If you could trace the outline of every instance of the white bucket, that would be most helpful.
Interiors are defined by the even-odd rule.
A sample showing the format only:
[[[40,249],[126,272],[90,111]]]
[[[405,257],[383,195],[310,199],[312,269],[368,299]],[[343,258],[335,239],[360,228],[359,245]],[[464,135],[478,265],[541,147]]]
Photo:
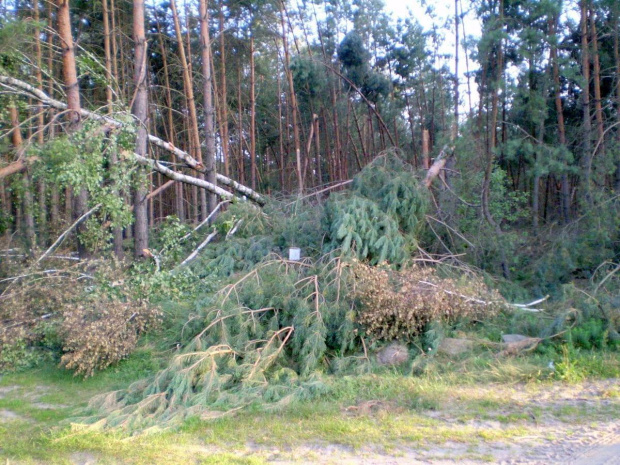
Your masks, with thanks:
[[[290,248],[289,249],[289,260],[292,261],[298,261],[300,260],[301,252],[300,248],[296,247],[292,247]]]

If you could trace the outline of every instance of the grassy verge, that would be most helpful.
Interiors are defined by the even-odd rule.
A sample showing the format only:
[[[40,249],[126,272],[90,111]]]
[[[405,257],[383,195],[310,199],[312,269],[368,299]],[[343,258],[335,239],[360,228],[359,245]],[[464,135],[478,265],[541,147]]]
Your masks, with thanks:
[[[620,377],[620,362],[617,352],[579,352],[556,360],[556,369],[552,372],[544,355],[502,359],[484,353],[457,360],[433,358],[411,370],[384,370],[375,374],[329,378],[330,394],[323,399],[286,405],[276,410],[259,407],[214,420],[190,418],[178,429],[137,436],[122,432],[100,431],[71,422],[93,395],[124,387],[158,368],[159,364],[149,351],[142,350],[116,367],[86,380],[73,377],[70,373],[51,367],[3,376],[0,380],[0,459],[12,463],[87,463],[91,459],[101,463],[175,463],[260,464],[276,457],[294,459],[300,447],[304,448],[305,460],[312,460],[312,453],[320,457],[325,446],[353,452],[370,449],[394,455],[404,448],[427,448],[452,441],[471,447],[486,442],[500,442],[526,436],[547,419],[574,423],[609,420],[620,416],[620,396],[612,384],[593,395],[603,400],[586,403],[561,402],[548,393],[560,389],[569,397],[571,389],[580,390],[584,379]]]

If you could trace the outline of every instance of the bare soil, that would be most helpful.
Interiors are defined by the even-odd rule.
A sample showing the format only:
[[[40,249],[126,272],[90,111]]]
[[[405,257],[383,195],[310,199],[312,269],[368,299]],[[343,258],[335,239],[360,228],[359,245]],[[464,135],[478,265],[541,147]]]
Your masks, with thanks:
[[[501,440],[480,440],[476,444],[450,441],[434,444],[432,438],[420,447],[399,447],[386,451],[370,446],[356,450],[336,445],[308,445],[283,452],[274,450],[268,461],[279,464],[350,464],[371,465],[460,464],[467,465],[489,463],[520,465],[572,464],[579,465],[620,465],[620,417],[613,412],[619,412],[620,402],[619,393],[620,379],[587,382],[577,385],[558,384],[473,387],[469,389],[459,388],[457,397],[463,400],[427,414],[457,428],[466,425],[471,427],[480,438],[506,428],[522,427],[524,434]],[[469,419],[458,409],[480,399],[495,399],[501,405],[499,409],[486,411],[483,415],[474,415]],[[391,408],[381,402],[366,404],[352,407],[364,414],[372,415],[375,408]],[[521,420],[506,423],[505,417],[511,415],[520,415]]]

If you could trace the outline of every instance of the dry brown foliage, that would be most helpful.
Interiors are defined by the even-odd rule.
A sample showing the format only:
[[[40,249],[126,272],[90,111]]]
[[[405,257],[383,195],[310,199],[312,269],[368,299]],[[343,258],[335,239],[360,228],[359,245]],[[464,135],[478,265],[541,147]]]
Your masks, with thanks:
[[[91,262],[57,269],[39,270],[27,269],[11,278],[3,279],[4,287],[0,289],[0,372],[25,367],[30,363],[38,363],[37,357],[62,354],[61,364],[81,375],[88,376],[126,357],[135,347],[140,333],[159,324],[160,313],[135,297],[136,292],[117,283],[120,269],[107,262]]]
[[[160,312],[144,303],[132,303],[121,302],[117,300],[106,299],[75,305],[66,311],[61,326],[60,334],[63,340],[63,349],[65,353],[61,359],[61,364],[69,369],[74,370],[76,375],[92,376],[95,371],[103,369],[127,357],[137,345],[139,334],[160,324]]]
[[[55,272],[53,273],[35,273],[0,294],[0,371],[10,370],[27,363],[25,349],[39,344],[45,336],[46,327],[54,324],[62,314],[62,309],[66,302],[71,288],[76,286],[77,274]]]
[[[356,295],[362,307],[358,317],[358,322],[364,326],[368,335],[377,340],[408,340],[418,335],[429,322],[438,320],[449,321],[464,317],[477,318],[490,316],[496,313],[503,302],[499,294],[488,290],[482,281],[469,277],[466,283],[461,283],[454,280],[438,277],[435,270],[429,267],[415,266],[399,271],[357,263],[355,267],[356,283]]]

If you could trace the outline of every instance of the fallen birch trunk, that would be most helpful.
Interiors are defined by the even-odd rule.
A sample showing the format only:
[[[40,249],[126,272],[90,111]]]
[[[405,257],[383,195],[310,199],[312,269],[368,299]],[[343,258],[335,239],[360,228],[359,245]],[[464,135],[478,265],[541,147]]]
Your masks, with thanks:
[[[49,97],[46,93],[23,81],[8,76],[0,75],[0,83],[9,89],[13,88],[25,93],[46,105],[59,110],[65,110],[68,106],[62,102]],[[152,135],[148,135],[149,142],[172,153],[184,162],[187,166],[200,172],[205,172],[205,167],[195,159],[188,153],[157,137]],[[260,205],[265,205],[265,199],[259,194],[253,190],[229,178],[218,173],[217,176],[217,181],[222,184],[226,185]],[[124,124],[110,117],[101,115],[82,108],[79,115],[102,122],[114,128],[121,128]],[[200,186],[220,196],[220,192],[227,192],[222,189],[216,191],[211,189],[218,187],[206,182],[204,186]]]

